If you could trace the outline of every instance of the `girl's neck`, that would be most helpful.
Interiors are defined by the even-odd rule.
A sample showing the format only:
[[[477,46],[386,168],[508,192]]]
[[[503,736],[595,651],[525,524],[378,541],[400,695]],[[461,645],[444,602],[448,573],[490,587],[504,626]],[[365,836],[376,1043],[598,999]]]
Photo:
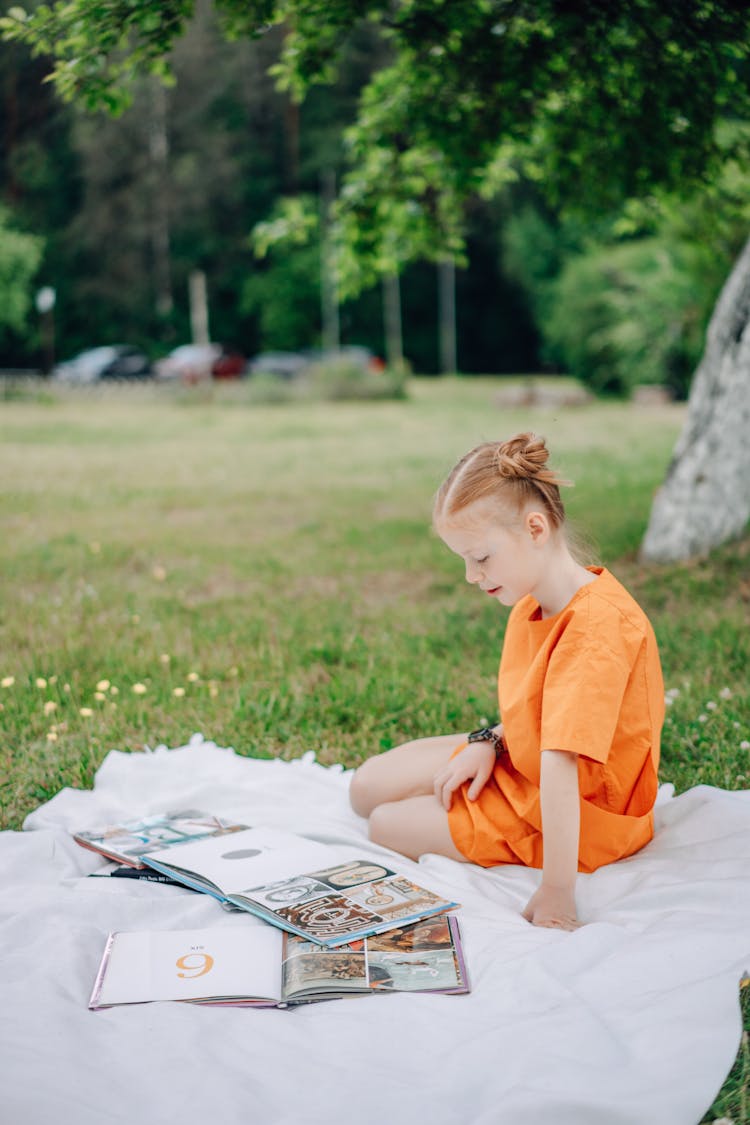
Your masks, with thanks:
[[[534,594],[540,606],[542,619],[555,616],[562,611],[581,588],[596,580],[597,575],[588,570],[574,559],[566,546],[560,548],[556,558],[550,560],[550,566],[547,571],[548,577],[542,579]]]

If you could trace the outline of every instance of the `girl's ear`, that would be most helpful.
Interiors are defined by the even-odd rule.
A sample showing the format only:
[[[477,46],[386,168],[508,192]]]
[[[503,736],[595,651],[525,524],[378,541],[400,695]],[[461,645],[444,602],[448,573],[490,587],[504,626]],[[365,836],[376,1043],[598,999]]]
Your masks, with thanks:
[[[534,543],[541,546],[549,537],[550,531],[549,522],[546,516],[541,512],[533,510],[527,513],[524,522],[525,527]]]

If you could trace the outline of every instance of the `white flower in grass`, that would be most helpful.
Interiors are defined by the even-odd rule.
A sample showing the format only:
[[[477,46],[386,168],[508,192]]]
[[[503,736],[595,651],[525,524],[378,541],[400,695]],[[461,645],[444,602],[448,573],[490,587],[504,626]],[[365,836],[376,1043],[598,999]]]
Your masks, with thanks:
[[[134,694],[139,695],[143,695],[147,692],[147,688],[145,684],[138,682],[133,685],[131,690]]]
[[[47,686],[47,679],[43,677],[37,677],[35,681],[35,686],[40,689],[45,689]]]
[[[15,676],[9,675],[0,680],[0,685],[4,688],[8,688],[12,687],[15,683]]]
[[[58,677],[57,675],[52,675],[51,677],[50,675],[48,682],[50,685],[54,685],[57,683]]]
[[[56,742],[58,739],[58,735],[55,730],[51,730],[47,732],[46,738],[48,742]]]
[[[44,708],[43,709],[46,716],[54,712],[57,708],[57,703],[52,700],[47,700],[44,704]]]
[[[708,717],[705,713],[703,713],[698,716],[698,721],[702,723],[704,723],[707,721]]]
[[[116,685],[112,685],[109,690],[111,695],[115,696],[119,694],[119,689]]]
[[[728,700],[732,698],[732,693],[731,689],[727,686],[726,686],[721,689],[719,693],[720,697],[724,700]]]
[[[100,702],[105,701],[106,697],[105,693],[101,691],[97,691],[94,695],[95,699]]]
[[[714,711],[716,710],[718,705],[715,701],[709,701],[706,705],[707,710]]]
[[[741,750],[750,750],[750,741],[746,740],[742,740],[739,745]]]
[[[171,657],[168,653],[163,653],[159,655],[159,660],[164,666],[169,665]]]
[[[199,681],[200,677],[199,673],[195,672],[196,671],[191,671],[187,676],[188,682],[195,683]]]
[[[104,692],[108,691],[111,685],[109,679],[102,679],[97,682],[96,687],[97,692]]]
[[[69,683],[65,683],[63,687],[63,691],[66,693],[70,693],[71,691],[71,686]]]
[[[175,687],[172,692],[173,696],[177,698],[181,698],[185,696],[185,688],[181,687]]]
[[[83,717],[91,717],[93,714],[93,710],[88,707],[80,707],[79,710],[79,714]]]

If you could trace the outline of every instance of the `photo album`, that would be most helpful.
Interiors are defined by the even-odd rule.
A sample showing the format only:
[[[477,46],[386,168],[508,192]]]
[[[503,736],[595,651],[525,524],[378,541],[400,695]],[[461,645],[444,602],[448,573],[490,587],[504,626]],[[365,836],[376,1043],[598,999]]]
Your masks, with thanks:
[[[119,863],[135,868],[144,868],[143,857],[151,851],[161,850],[210,836],[227,834],[246,828],[245,824],[236,824],[230,821],[194,810],[181,810],[74,833],[73,838],[81,845]]]
[[[221,1006],[266,1007],[288,1007],[304,1003],[394,991],[466,994],[469,990],[457,918],[443,915],[332,949],[326,948],[268,926],[253,925],[194,930],[110,933],[88,1006],[91,1010],[154,1001],[179,1001]]]
[[[75,840],[111,858],[129,856],[129,862],[144,865],[185,886],[197,890],[254,915],[291,934],[323,946],[335,947],[446,912],[458,905],[417,884],[385,863],[356,855],[344,849],[268,827],[247,828],[200,814],[182,814],[141,822],[101,831],[75,834]]]

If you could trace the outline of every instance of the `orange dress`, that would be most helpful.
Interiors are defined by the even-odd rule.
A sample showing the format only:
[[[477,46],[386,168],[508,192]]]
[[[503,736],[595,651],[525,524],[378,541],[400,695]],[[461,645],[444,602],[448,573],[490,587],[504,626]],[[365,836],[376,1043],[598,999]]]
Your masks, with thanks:
[[[529,595],[514,606],[508,622],[498,677],[500,711],[508,753],[498,758],[493,774],[474,803],[466,798],[468,782],[455,792],[449,815],[450,832],[458,850],[473,862],[486,867],[509,862],[541,869],[543,860],[539,783],[542,749],[563,750],[577,754],[581,812],[579,871],[588,872],[639,850],[653,835],[653,808],[658,785],[659,740],[664,717],[664,687],[655,637],[647,616],[619,582],[604,568],[590,568],[597,579],[581,588],[559,614],[543,620],[538,603]]]

